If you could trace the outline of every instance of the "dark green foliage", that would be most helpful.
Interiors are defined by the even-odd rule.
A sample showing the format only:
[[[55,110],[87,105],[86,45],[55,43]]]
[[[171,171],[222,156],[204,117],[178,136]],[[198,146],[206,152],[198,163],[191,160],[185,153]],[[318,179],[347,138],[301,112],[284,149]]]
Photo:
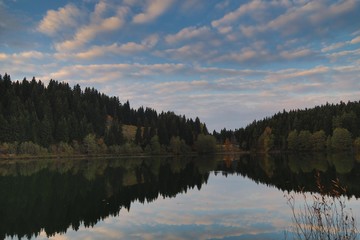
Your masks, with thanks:
[[[326,146],[326,136],[324,130],[319,130],[321,131],[314,132],[311,137],[310,139],[313,151],[321,151],[325,150]]]
[[[301,130],[298,136],[298,150],[303,151],[310,151],[312,148],[310,140],[312,135],[309,130]]]
[[[351,135],[349,131],[347,129],[341,128],[336,128],[333,133],[333,135],[331,139],[332,149],[338,151],[345,151],[351,149],[352,141]]]
[[[199,134],[195,143],[195,147],[198,153],[203,154],[208,153],[212,153],[216,151],[216,138],[210,135]]]
[[[179,137],[172,137],[170,141],[170,147],[171,151],[173,154],[178,155],[190,152],[190,148],[186,145],[185,141],[180,139]]]
[[[124,138],[121,125],[118,124],[118,121],[111,121],[111,123],[109,123],[109,127],[108,128],[105,132],[105,144],[109,146],[114,145],[122,145],[124,142]]]
[[[287,138],[288,145],[288,149],[292,151],[298,150],[298,132],[295,130],[294,130],[290,132]]]
[[[47,148],[60,142],[69,144],[75,141],[82,146],[85,137],[94,136],[96,141],[101,140],[108,146],[115,145],[120,146],[125,144],[122,128],[123,125],[132,125],[137,126],[137,130],[134,143],[145,149],[150,143],[152,138],[156,135],[161,146],[169,147],[171,137],[179,137],[181,141],[192,147],[197,135],[201,133],[208,134],[206,126],[197,117],[195,121],[176,115],[172,112],[163,112],[159,114],[154,109],[141,107],[136,110],[130,107],[129,100],[122,104],[117,97],[110,97],[97,91],[93,88],[85,88],[84,92],[78,84],[71,88],[68,83],[51,80],[47,86],[34,78],[30,81],[25,79],[15,82],[11,80],[10,75],[0,76],[0,142],[14,143],[31,142]],[[93,152],[93,148],[89,145],[82,151]]]
[[[219,143],[224,143],[226,139],[235,138],[239,146],[243,150],[253,150],[262,151],[263,145],[263,135],[262,135],[266,128],[270,128],[272,133],[273,145],[272,150],[309,151],[318,151],[331,150],[332,145],[331,143],[333,132],[336,128],[342,128],[348,130],[351,135],[352,141],[360,136],[360,101],[355,101],[346,103],[342,102],[338,104],[328,104],[311,108],[311,109],[284,111],[258,121],[254,121],[244,128],[236,129],[235,131],[223,129],[220,133],[214,132],[213,134]],[[332,150],[341,150],[336,148]],[[347,144],[347,149],[350,149]]]

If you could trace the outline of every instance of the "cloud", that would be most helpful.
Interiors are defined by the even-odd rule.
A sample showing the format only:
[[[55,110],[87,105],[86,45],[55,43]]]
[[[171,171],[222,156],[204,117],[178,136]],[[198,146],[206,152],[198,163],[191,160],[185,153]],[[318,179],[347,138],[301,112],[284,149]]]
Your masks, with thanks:
[[[356,37],[350,41],[351,44],[355,44],[360,43],[360,36],[358,36]]]
[[[281,1],[265,1],[255,0],[242,5],[237,9],[224,15],[222,18],[212,21],[211,25],[225,34],[230,30],[226,27],[232,26],[233,28],[238,27],[240,18],[244,18],[239,27],[244,37],[253,38],[262,34],[267,33],[266,37],[271,33],[277,34],[281,32],[281,36],[286,36],[295,35],[303,38],[325,36],[331,34],[335,29],[354,28],[353,22],[358,20],[357,13],[360,9],[360,2],[353,0],[345,1],[341,1],[331,5],[326,1],[297,1],[293,2]],[[269,14],[269,10],[275,13],[276,14]],[[282,39],[277,36],[278,41]],[[249,24],[249,18],[251,23]]]
[[[228,53],[221,54],[217,57],[213,59],[213,62],[232,62],[252,64],[260,64],[264,62],[276,59],[275,54],[274,56],[269,53],[266,49],[259,48],[259,46],[253,46],[251,47],[245,47],[243,48],[239,51],[235,51]]]
[[[154,34],[146,38],[140,43],[130,42],[122,44],[115,43],[110,45],[100,46],[92,46],[89,50],[76,53],[72,53],[58,54],[55,55],[58,59],[67,60],[74,57],[80,59],[84,59],[88,60],[107,55],[112,54],[130,54],[134,53],[141,52],[152,49],[156,45],[158,41],[158,36]]]
[[[222,1],[216,4],[215,7],[216,9],[220,9],[220,10],[224,9],[229,6],[230,3],[229,0],[225,0],[223,1]]]
[[[30,59],[42,59],[46,56],[49,55],[38,51],[27,51],[23,52],[10,54],[0,53],[0,60],[8,60],[12,61],[14,60],[19,61],[23,61],[24,62]]]
[[[227,26],[225,27],[218,27],[218,29],[219,33],[223,34],[227,34],[231,32],[233,29],[231,26]]]
[[[265,74],[264,81],[265,84],[270,84],[279,83],[284,84],[292,82],[294,83],[298,81],[297,78],[302,78],[309,81],[318,81],[321,79],[326,79],[327,74],[333,72],[333,69],[327,66],[321,65],[312,68],[300,69],[292,69],[292,68],[280,70],[275,72],[268,72]]]
[[[338,52],[332,53],[327,55],[330,59],[335,60],[342,57],[352,56],[356,56],[360,55],[360,49],[356,49],[352,50],[346,50]]]
[[[6,60],[7,58],[7,54],[1,53],[0,54],[0,60]]]
[[[77,82],[78,81],[85,83],[96,83],[115,82],[120,79],[127,80],[137,80],[146,79],[150,80],[157,76],[166,75],[170,75],[183,72],[186,67],[184,64],[172,64],[168,63],[160,64],[137,64],[139,63],[129,64],[122,63],[120,64],[100,64],[80,65],[80,64],[68,66],[61,68],[56,71],[49,74],[49,77],[61,81]]]
[[[306,27],[302,24],[308,20],[306,20],[309,14],[314,13],[321,10],[323,6],[320,1],[314,2],[309,2],[301,6],[293,6],[287,9],[285,13],[280,15],[268,23],[266,27],[262,27],[264,31],[268,26],[268,28],[279,31],[287,35],[292,34],[296,32],[301,28]]]
[[[338,42],[340,43],[335,43],[325,47],[320,50],[323,52],[329,52],[335,50],[344,46],[348,43],[345,42]]]
[[[353,0],[343,1],[330,5],[325,1],[311,1],[301,5],[294,5],[288,8],[286,12],[280,15],[261,28],[258,28],[259,31],[267,31],[268,28],[280,32],[284,35],[303,34],[306,36],[312,35],[319,36],[323,36],[328,34],[337,29],[350,26],[352,19],[346,16],[350,16],[359,10],[360,3]],[[331,24],[331,28],[328,28],[329,24]]]
[[[143,13],[140,13],[134,16],[132,21],[137,24],[141,24],[153,21],[155,19],[161,15],[170,7],[173,2],[173,0],[150,0],[152,1],[147,1],[147,5]]]
[[[172,35],[167,35],[165,38],[166,42],[170,44],[172,44],[181,41],[188,40],[194,38],[201,37],[205,37],[210,33],[210,29],[209,28],[205,26],[197,28],[193,26],[191,27],[184,28],[177,33]]]
[[[313,9],[317,11],[315,15],[315,13],[310,16],[310,21],[315,23],[326,22],[330,20],[331,19],[337,19],[341,20],[342,17],[346,17],[347,15],[348,14],[358,10],[360,5],[358,0],[349,0],[347,1],[340,1],[333,4],[329,6],[321,4],[321,8]]]
[[[22,52],[18,54],[14,54],[15,57],[23,58],[28,59],[40,59],[44,58],[46,54],[43,53],[38,51],[28,51],[26,52]]]
[[[314,52],[309,49],[294,49],[296,50],[286,51],[282,51],[280,54],[280,56],[284,58],[289,60],[294,59],[303,58],[309,56],[313,56],[314,54]]]
[[[81,16],[81,12],[76,6],[72,4],[69,4],[64,7],[58,9],[57,11],[53,10],[48,10],[44,18],[42,19],[37,28],[38,31],[45,34],[50,36],[54,36],[56,34],[60,31],[62,31],[68,28],[73,28],[77,26],[79,16]]]
[[[206,44],[202,42],[195,42],[197,43],[185,45],[178,48],[172,48],[161,51],[156,51],[155,54],[159,56],[172,58],[173,59],[184,61],[197,62],[201,62],[205,61],[207,62],[214,58],[214,57],[217,53],[217,49],[211,50],[208,49]]]
[[[227,25],[237,20],[246,14],[249,14],[260,9],[265,9],[267,4],[259,0],[255,0],[242,5],[236,10],[226,14],[220,19],[212,21],[211,24],[214,27],[219,27],[223,25]]]
[[[102,14],[106,6],[97,4],[95,8],[94,12],[92,16],[92,20],[89,25],[84,26],[77,30],[73,39],[69,40],[59,43],[55,44],[56,51],[63,52],[72,51],[76,49],[80,48],[87,43],[93,40],[98,34],[110,32],[120,29],[125,23],[125,17],[128,12],[128,7],[121,7],[117,8],[115,15],[106,18],[102,18]]]

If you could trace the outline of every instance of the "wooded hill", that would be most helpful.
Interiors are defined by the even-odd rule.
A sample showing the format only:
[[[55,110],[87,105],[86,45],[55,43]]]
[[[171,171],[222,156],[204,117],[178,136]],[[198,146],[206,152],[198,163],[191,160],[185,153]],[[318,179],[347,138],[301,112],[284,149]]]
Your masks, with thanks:
[[[168,112],[157,113],[154,109],[141,107],[137,109],[131,108],[128,101],[121,103],[118,97],[110,97],[92,88],[81,89],[79,85],[72,87],[67,83],[50,80],[47,86],[33,78],[30,82],[26,79],[19,81],[11,81],[10,75],[6,74],[0,77],[0,153],[21,153],[36,148],[41,151],[51,148],[52,152],[60,151],[76,151],[85,153],[92,152],[106,152],[108,147],[113,146],[112,151],[117,152],[125,151],[130,149],[138,151],[148,150],[153,152],[160,151],[171,146],[179,151],[185,151],[193,147],[199,135],[208,135],[206,124],[200,122],[199,118],[191,119]],[[135,138],[130,143],[123,135],[123,125],[132,125],[137,127]],[[125,145],[127,149],[120,148]]]
[[[284,111],[258,121],[255,120],[244,128],[233,130],[222,129],[219,133],[214,131],[213,135],[216,137],[219,142],[224,142],[228,144],[236,144],[243,150],[248,150],[266,152],[273,150],[302,151],[337,151],[360,150],[360,102],[354,102],[331,104],[327,103],[323,105],[308,109],[299,110]]]

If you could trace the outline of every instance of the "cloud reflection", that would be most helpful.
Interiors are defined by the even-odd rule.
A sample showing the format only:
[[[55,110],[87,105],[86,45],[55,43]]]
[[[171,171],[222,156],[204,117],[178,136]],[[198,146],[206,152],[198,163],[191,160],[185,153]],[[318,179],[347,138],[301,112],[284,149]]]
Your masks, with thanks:
[[[212,174],[207,185],[203,186],[201,191],[193,189],[185,193],[179,194],[174,198],[157,199],[154,203],[142,204],[138,202],[133,203],[130,211],[122,210],[117,217],[110,217],[90,229],[82,227],[77,231],[69,230],[65,235],[57,235],[51,238],[56,240],[63,239],[105,239],[258,239],[277,239],[288,225],[290,213],[283,198],[283,193],[276,189],[257,184],[248,179],[238,176],[216,176]]]

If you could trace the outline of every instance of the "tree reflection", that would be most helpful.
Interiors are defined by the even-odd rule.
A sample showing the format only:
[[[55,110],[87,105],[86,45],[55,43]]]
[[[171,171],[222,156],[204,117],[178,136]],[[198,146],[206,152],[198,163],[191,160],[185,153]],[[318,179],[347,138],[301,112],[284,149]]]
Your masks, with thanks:
[[[129,210],[132,202],[137,201],[142,203],[155,201],[159,196],[168,197],[173,197],[177,194],[196,187],[200,189],[202,185],[207,182],[210,170],[214,168],[214,160],[188,159],[155,159],[101,160],[84,160],[49,162],[51,161],[38,161],[7,164],[1,164],[0,191],[0,238],[10,236],[19,238],[37,236],[43,229],[49,237],[57,233],[65,233],[70,226],[76,231],[82,223],[86,227],[94,226],[98,221],[110,216],[116,216],[122,208]]]
[[[314,176],[315,172],[321,172],[320,180],[323,184],[325,192],[331,190],[331,179],[339,179],[341,186],[347,186],[346,196],[360,197],[360,163],[350,155],[330,156],[320,154],[318,155],[266,155],[218,156],[218,159],[202,157],[190,158],[143,158],[76,160],[43,160],[16,162],[0,162],[0,239],[7,236],[24,237],[36,236],[43,230],[49,236],[59,233],[65,233],[70,226],[76,230],[82,225],[89,227],[110,216],[117,216],[122,209],[130,210],[132,202],[137,201],[142,203],[151,202],[160,197],[173,197],[194,188],[201,189],[207,182],[212,171],[216,174],[236,174],[249,178],[258,183],[274,186],[283,191],[299,191],[299,187],[306,192],[314,193],[319,191]]]
[[[318,192],[315,176],[315,172],[321,172],[321,179],[326,189],[331,190],[331,180],[335,179],[339,179],[341,185],[347,187],[346,196],[351,196],[360,197],[360,186],[358,183],[360,180],[360,164],[354,160],[354,156],[346,154],[338,155],[330,155],[317,154],[313,155],[266,155],[250,156],[248,155],[239,157],[237,161],[233,161],[231,170],[221,165],[218,166],[218,170],[223,170],[229,172],[233,172],[249,178],[258,183],[274,186],[283,191],[298,191],[302,189],[307,192]]]

